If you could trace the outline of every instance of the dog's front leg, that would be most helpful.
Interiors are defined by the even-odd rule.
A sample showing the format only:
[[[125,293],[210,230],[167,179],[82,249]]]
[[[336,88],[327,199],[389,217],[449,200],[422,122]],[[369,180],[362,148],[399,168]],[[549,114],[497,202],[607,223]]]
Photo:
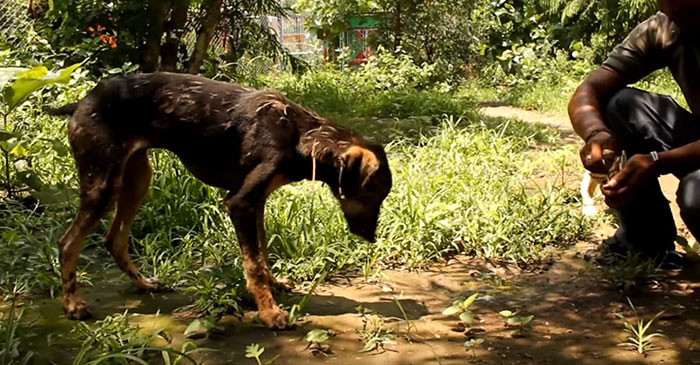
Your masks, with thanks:
[[[282,291],[289,292],[293,289],[291,281],[285,278],[279,279],[275,278],[272,274],[269,265],[269,250],[264,224],[264,220],[265,200],[260,202],[257,211],[257,238],[259,242],[259,245],[265,266],[269,282],[272,287]]]
[[[260,318],[269,328],[287,329],[289,321],[289,314],[278,306],[271,293],[269,275],[265,258],[258,243],[258,229],[259,225],[257,221],[261,215],[257,212],[264,197],[265,190],[274,173],[274,164],[262,164],[257,167],[247,176],[243,185],[239,191],[235,193],[231,192],[225,199],[225,204],[235,227],[242,253],[247,280],[247,286],[253,295],[257,304]]]

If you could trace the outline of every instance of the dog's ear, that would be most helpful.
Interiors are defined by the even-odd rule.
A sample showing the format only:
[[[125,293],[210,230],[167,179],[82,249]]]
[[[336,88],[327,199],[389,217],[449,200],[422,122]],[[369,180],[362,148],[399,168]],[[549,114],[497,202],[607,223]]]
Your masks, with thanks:
[[[380,163],[375,153],[368,149],[357,145],[353,145],[344,152],[340,158],[342,173],[340,177],[340,187],[344,195],[351,197],[359,193],[365,187],[372,176],[376,173],[380,166]]]

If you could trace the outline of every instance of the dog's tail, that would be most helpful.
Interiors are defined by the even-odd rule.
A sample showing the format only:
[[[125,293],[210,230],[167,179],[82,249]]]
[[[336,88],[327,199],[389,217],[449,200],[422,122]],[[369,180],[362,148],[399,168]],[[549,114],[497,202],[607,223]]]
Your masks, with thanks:
[[[78,102],[74,103],[68,104],[58,108],[46,108],[45,111],[48,115],[55,116],[71,116],[74,114],[78,107]]]

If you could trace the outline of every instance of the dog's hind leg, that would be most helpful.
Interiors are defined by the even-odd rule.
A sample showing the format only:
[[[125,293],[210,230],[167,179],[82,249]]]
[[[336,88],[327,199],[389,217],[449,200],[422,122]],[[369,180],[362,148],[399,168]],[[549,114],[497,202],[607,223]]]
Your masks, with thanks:
[[[114,193],[114,177],[109,175],[110,170],[99,172],[95,171],[88,174],[81,174],[81,202],[76,219],[62,237],[60,241],[60,256],[62,281],[64,292],[63,306],[68,318],[81,320],[90,317],[87,305],[77,293],[77,286],[76,271],[78,259],[83,246],[84,238],[92,231],[103,214],[109,209]]]
[[[148,291],[156,291],[161,287],[157,279],[145,278],[134,265],[129,255],[128,246],[130,227],[139,209],[141,201],[148,191],[152,174],[152,170],[145,149],[134,153],[126,162],[122,176],[122,184],[117,202],[115,214],[110,228],[105,238],[105,245],[122,271],[130,277],[138,288]]]

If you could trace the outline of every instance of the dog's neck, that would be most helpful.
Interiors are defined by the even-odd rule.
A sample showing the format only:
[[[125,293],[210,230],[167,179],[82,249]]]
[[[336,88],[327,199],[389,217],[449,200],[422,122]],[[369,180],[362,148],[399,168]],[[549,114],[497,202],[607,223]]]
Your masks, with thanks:
[[[357,140],[350,131],[342,127],[336,125],[325,123],[314,123],[308,130],[301,135],[297,149],[302,156],[309,161],[310,165],[308,171],[304,173],[306,179],[316,179],[324,182],[333,187],[337,187],[340,171],[342,167],[341,157]]]

